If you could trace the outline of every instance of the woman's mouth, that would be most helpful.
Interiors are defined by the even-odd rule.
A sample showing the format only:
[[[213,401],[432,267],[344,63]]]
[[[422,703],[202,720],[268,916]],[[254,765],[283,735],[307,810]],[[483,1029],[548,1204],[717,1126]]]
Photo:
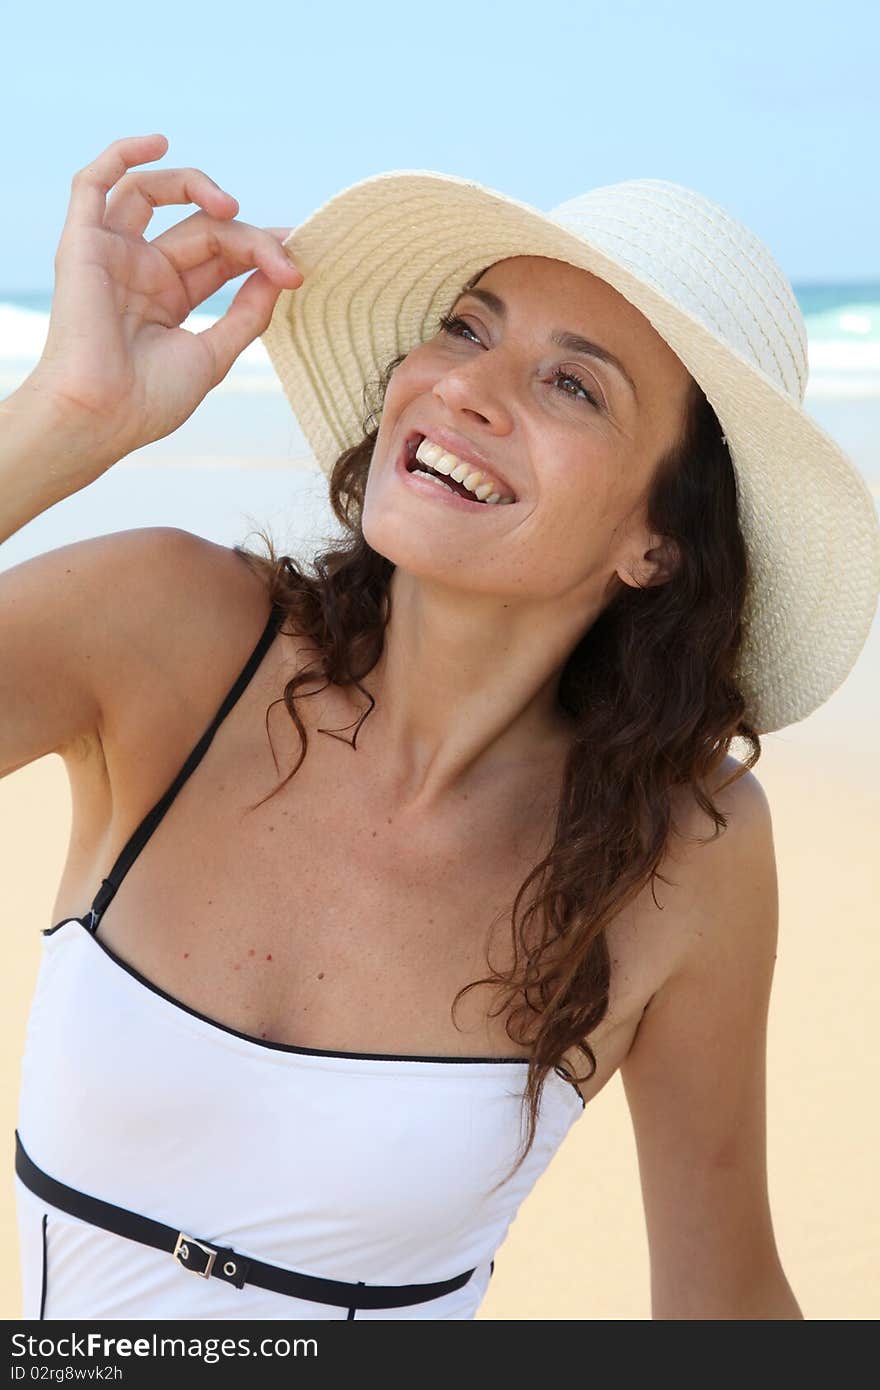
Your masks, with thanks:
[[[516,500],[490,473],[458,457],[422,435],[414,434],[407,441],[402,455],[403,472],[422,491],[427,489],[440,500],[460,499],[458,504],[473,506],[493,506],[511,504]]]

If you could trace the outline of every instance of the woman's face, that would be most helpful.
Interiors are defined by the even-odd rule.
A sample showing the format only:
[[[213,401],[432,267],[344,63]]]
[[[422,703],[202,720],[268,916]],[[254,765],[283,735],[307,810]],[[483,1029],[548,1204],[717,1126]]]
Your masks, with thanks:
[[[391,375],[365,492],[363,530],[368,543],[404,571],[466,591],[521,599],[588,598],[604,603],[623,582],[650,582],[653,565],[661,560],[660,540],[645,527],[644,503],[657,460],[679,439],[690,374],[640,312],[605,282],[564,262],[524,255],[495,263],[450,308],[457,321],[411,351]],[[477,459],[512,503],[463,501],[438,484],[412,477],[402,465],[409,440],[418,435],[432,436],[452,454]],[[576,335],[596,346],[556,341],[561,335]]]

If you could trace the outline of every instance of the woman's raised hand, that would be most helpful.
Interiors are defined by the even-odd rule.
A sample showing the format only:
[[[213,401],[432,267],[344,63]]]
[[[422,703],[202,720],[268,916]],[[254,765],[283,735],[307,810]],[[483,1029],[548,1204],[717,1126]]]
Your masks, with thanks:
[[[263,229],[235,221],[238,202],[198,169],[139,169],[134,166],[162,157],[169,145],[164,135],[119,139],[73,176],[68,212],[55,258],[55,285],[47,339],[42,356],[28,381],[50,398],[54,410],[94,446],[92,467],[95,477],[133,450],[170,434],[190,416],[208,392],[224,378],[240,353],[266,329],[280,290],[297,288],[304,280],[280,244],[290,229]],[[198,334],[179,327],[192,310],[226,282],[250,268],[254,269],[218,322]],[[155,206],[194,203],[200,209],[149,242],[143,236]]]

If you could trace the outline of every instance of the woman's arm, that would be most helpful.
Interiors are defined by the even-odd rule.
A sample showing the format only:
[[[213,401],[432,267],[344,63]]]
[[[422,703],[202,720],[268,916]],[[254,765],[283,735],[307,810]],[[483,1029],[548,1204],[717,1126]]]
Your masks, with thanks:
[[[679,848],[665,872],[675,886],[657,885],[657,897],[685,933],[686,948],[676,970],[651,999],[621,1071],[636,1138],[651,1264],[652,1317],[660,1320],[799,1319],[803,1316],[781,1266],[774,1238],[767,1188],[765,1101],[767,1016],[777,943],[778,897],[771,817],[765,793],[754,775],[748,773],[715,799],[728,816],[728,828],[713,842]],[[712,825],[701,814],[702,836]]]

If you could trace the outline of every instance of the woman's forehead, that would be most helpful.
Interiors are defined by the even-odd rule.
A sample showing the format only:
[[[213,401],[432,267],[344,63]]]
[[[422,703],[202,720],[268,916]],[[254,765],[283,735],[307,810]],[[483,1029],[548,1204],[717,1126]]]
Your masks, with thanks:
[[[508,296],[518,296],[539,302],[547,297],[571,300],[572,311],[582,308],[607,309],[633,321],[640,320],[651,333],[655,331],[643,314],[611,285],[593,273],[568,262],[541,256],[522,255],[504,258],[485,267],[468,281],[463,290],[476,286],[506,291]]]

